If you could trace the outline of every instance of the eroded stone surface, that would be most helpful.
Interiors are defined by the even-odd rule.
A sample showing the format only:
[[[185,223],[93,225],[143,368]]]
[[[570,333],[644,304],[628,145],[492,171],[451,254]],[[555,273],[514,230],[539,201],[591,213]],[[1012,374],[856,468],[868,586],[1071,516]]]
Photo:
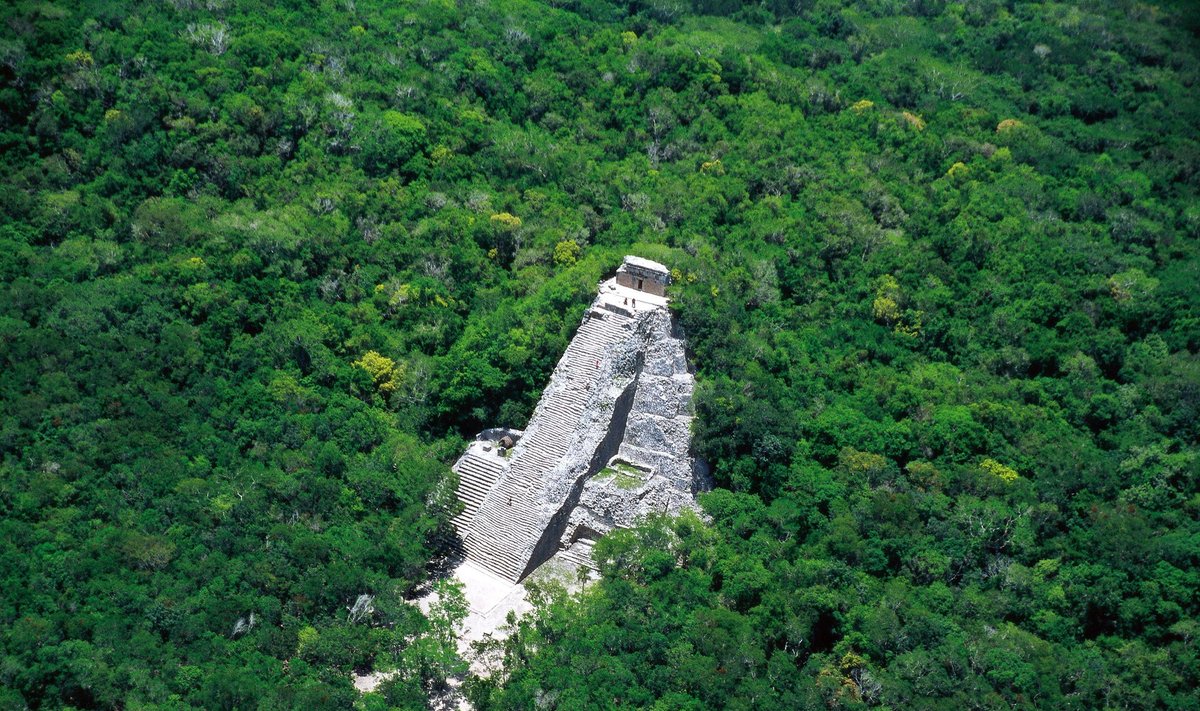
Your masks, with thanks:
[[[572,513],[563,543],[568,543],[582,532],[603,534],[617,527],[628,527],[650,514],[676,514],[685,508],[695,508],[694,493],[708,486],[706,473],[690,454],[691,399],[694,388],[694,379],[686,361],[684,341],[666,308],[648,312],[641,321],[643,361],[617,459],[652,471],[638,484],[630,475],[594,476],[587,481],[578,505]]]
[[[672,514],[694,506],[694,493],[707,485],[706,475],[689,452],[694,379],[687,363],[683,338],[663,297],[623,286],[611,279],[599,285],[599,293],[557,367],[522,437],[507,457],[501,457],[485,443],[476,442],[455,467],[462,481],[458,493],[468,508],[456,521],[469,562],[512,582],[519,581],[560,550],[566,550],[581,539],[589,543],[617,526],[630,526],[647,514]],[[622,474],[608,469],[613,462],[622,462],[633,468]]]

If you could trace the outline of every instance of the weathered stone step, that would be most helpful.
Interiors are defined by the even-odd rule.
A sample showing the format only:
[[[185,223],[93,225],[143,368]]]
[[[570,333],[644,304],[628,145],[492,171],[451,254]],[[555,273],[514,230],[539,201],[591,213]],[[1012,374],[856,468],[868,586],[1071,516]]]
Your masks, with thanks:
[[[561,551],[559,555],[565,560],[578,566],[594,570],[597,568],[593,555],[594,549],[594,545],[589,541],[579,540],[569,547]]]
[[[489,488],[499,479],[499,472],[464,469],[459,470],[459,476],[460,488],[464,487],[481,486],[485,488]]]
[[[477,470],[471,467],[462,467],[458,472],[458,483],[463,484],[475,484],[490,485],[496,482],[500,475],[500,470]]]
[[[457,497],[463,504],[463,510],[456,516],[450,521],[462,535],[466,533],[476,517],[488,494],[496,485],[505,467],[505,461],[481,457],[468,452],[455,463],[455,470],[459,476],[459,482],[457,490]]]

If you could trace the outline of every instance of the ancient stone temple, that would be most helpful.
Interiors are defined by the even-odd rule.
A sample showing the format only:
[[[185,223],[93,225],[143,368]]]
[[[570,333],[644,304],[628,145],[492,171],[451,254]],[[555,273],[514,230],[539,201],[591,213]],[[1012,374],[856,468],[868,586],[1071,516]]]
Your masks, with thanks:
[[[525,431],[495,429],[482,432],[454,466],[460,477],[458,494],[465,508],[455,521],[468,561],[508,580],[519,581],[554,555],[588,566],[592,543],[614,527],[628,526],[649,513],[672,513],[694,505],[694,494],[706,476],[689,452],[694,380],[685,356],[684,340],[667,307],[665,292],[670,272],[660,263],[628,256],[614,278],[600,284],[598,294],[556,368]]]
[[[669,273],[663,265],[652,261],[633,256],[627,256],[616,274],[615,281],[620,286],[646,292],[661,297],[665,297],[665,290],[669,282]]]

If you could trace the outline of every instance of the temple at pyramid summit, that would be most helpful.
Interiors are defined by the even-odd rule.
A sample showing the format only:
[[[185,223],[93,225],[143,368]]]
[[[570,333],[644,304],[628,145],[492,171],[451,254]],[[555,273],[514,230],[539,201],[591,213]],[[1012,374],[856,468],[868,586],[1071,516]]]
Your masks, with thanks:
[[[628,255],[614,277],[602,282],[575,335],[557,365],[525,430],[497,428],[481,432],[453,467],[459,476],[458,496],[464,507],[454,521],[467,562],[509,581],[518,582],[555,555],[580,566],[591,566],[591,547],[599,537],[616,527],[628,527],[650,513],[674,513],[694,506],[695,493],[706,486],[706,468],[689,453],[694,377],[686,358],[684,338],[666,305],[670,271],[660,263]]]

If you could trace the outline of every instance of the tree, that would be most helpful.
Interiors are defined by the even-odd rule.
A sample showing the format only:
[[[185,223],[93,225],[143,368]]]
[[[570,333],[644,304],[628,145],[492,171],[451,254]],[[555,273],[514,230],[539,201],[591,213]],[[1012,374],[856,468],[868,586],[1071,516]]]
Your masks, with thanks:
[[[369,173],[378,176],[400,171],[411,172],[410,161],[424,149],[427,131],[425,124],[416,116],[393,110],[388,110],[364,121],[360,155],[363,168]]]

